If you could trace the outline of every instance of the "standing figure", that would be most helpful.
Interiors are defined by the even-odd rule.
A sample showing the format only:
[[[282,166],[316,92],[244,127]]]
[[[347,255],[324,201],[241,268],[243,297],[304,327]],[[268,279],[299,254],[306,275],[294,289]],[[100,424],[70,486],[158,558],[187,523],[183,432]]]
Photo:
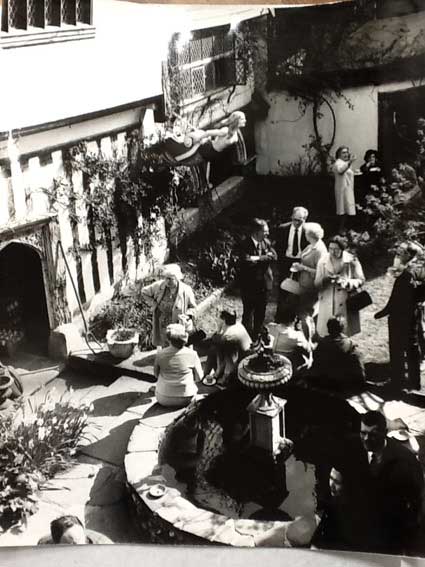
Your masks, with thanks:
[[[343,317],[346,322],[346,333],[349,337],[360,332],[360,315],[358,311],[348,311],[346,303],[349,296],[349,292],[360,288],[366,282],[362,267],[358,259],[347,251],[348,244],[346,239],[341,236],[336,236],[329,241],[329,253],[318,263],[315,281],[315,285],[319,290],[319,298],[317,328],[317,332],[322,338],[328,334],[327,323],[331,317]]]
[[[170,264],[163,267],[163,273],[164,279],[160,280],[142,288],[141,291],[142,296],[150,303],[153,309],[152,340],[153,345],[159,347],[166,346],[167,342],[166,333],[167,326],[172,323],[181,323],[185,315],[187,322],[187,327],[189,330],[189,320],[193,317],[196,306],[196,302],[192,288],[188,285],[182,282],[183,276],[180,267],[176,264]]]
[[[374,505],[382,529],[383,541],[382,552],[391,553],[404,553],[414,551],[413,547],[417,542],[421,519],[421,512],[424,484],[424,478],[422,468],[415,454],[401,443],[396,440],[387,437],[387,426],[385,416],[377,411],[369,411],[361,416],[360,439],[366,454],[369,474],[369,479],[367,489],[371,497],[371,505]]]
[[[422,248],[414,243],[403,243],[398,249],[394,261],[394,266],[390,271],[395,278],[391,295],[385,307],[374,315],[376,320],[388,316],[390,365],[391,369],[391,381],[394,394],[400,394],[404,385],[409,389],[420,389],[420,364],[421,356],[419,344],[419,329],[417,311],[420,306],[424,285],[418,281],[418,275],[414,265],[415,258],[422,252]],[[406,364],[407,366],[407,384],[406,381]]]
[[[382,167],[378,159],[377,151],[372,149],[368,149],[365,153],[364,158],[364,162],[360,168],[362,175],[362,181],[364,196],[370,192],[372,186],[379,186],[383,173]]]
[[[302,252],[308,245],[304,226],[309,214],[307,209],[303,207],[297,206],[292,211],[291,221],[279,225],[275,245],[278,256],[279,281],[281,282],[290,275],[290,269],[293,263],[299,260]],[[290,299],[290,293],[279,288],[279,294],[276,314],[276,318],[280,317],[285,309],[291,310]]]
[[[320,224],[308,222],[304,225],[308,246],[302,251],[299,262],[295,262],[292,266],[292,270],[296,270],[300,287],[300,291],[298,311],[301,317],[304,318],[308,315],[316,316],[317,293],[315,282],[317,268],[320,261],[327,253],[327,249],[325,243],[323,242],[324,232]]]
[[[277,259],[277,255],[268,239],[269,231],[266,221],[262,219],[254,219],[251,224],[250,235],[241,244],[239,252],[239,282],[243,307],[242,323],[254,340],[263,327],[268,296],[273,284],[273,275],[271,267],[272,262]]]
[[[333,170],[335,181],[334,187],[335,191],[336,210],[336,214],[340,219],[340,224],[339,229],[341,232],[345,230],[346,216],[356,216],[356,208],[354,190],[354,172],[351,167],[352,163],[356,160],[356,157],[350,155],[349,147],[341,146],[336,150],[336,160],[333,166]]]

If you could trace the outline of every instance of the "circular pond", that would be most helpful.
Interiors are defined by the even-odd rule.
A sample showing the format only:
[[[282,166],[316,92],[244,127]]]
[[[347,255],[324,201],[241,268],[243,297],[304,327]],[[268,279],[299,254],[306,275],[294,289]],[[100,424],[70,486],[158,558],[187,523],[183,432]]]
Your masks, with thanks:
[[[248,406],[256,394],[240,385],[236,385],[230,389],[213,393],[195,402],[185,410],[171,414],[168,425],[152,428],[144,417],[133,432],[126,457],[126,472],[137,523],[150,542],[213,543],[240,546],[309,546],[317,525],[322,501],[328,489],[329,469],[344,458],[349,444],[355,442],[358,415],[345,401],[321,393],[287,385],[276,389],[273,394],[287,399],[286,416],[287,435],[293,442],[293,453],[278,464],[254,458],[249,451]]]

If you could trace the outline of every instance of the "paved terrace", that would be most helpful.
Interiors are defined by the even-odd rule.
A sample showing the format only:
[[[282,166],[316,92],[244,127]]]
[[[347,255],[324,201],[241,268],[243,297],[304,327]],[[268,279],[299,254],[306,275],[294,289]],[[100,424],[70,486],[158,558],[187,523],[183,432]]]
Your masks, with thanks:
[[[133,365],[139,360],[141,365],[139,377],[127,375],[125,369],[114,368],[112,374],[102,365],[89,372],[76,371],[69,368],[61,371],[46,359],[31,359],[27,357],[21,361],[20,370],[28,372],[28,368],[35,364],[45,366],[40,371],[28,374],[24,382],[27,394],[36,402],[43,399],[47,390],[55,397],[59,397],[69,388],[73,389],[72,395],[76,400],[93,403],[94,408],[88,433],[88,439],[82,448],[76,465],[48,483],[41,493],[39,512],[29,519],[28,526],[23,532],[3,534],[0,538],[0,545],[34,545],[48,530],[50,521],[64,513],[76,514],[85,521],[87,527],[102,532],[117,543],[137,543],[143,540],[135,530],[128,511],[124,467],[124,459],[128,449],[134,462],[139,462],[148,445],[151,450],[155,450],[160,431],[178,415],[181,410],[171,411],[156,404],[152,391],[152,371],[153,353],[140,353],[133,358]],[[359,412],[381,408],[392,422],[397,421],[402,428],[404,423],[418,439],[420,461],[425,465],[425,409],[407,402],[387,402],[371,391],[349,400]],[[135,425],[141,425],[146,434],[143,444],[128,444]],[[200,395],[206,395],[212,389],[201,386]]]

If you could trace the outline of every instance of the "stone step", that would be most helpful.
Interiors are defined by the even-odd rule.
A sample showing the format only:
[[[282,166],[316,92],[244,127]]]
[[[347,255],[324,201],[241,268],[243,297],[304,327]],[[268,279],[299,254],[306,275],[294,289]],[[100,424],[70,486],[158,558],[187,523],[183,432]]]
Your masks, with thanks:
[[[155,351],[140,352],[136,347],[134,354],[126,360],[120,360],[115,358],[106,350],[101,350],[93,345],[94,353],[87,349],[72,352],[68,359],[69,366],[73,369],[82,372],[87,372],[103,379],[107,377],[114,378],[124,375],[150,382],[155,382],[153,367]]]

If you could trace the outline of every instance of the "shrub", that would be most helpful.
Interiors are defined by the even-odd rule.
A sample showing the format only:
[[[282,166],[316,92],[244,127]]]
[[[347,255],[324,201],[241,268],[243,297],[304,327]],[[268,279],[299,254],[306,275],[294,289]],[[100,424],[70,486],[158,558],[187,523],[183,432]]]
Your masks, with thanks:
[[[5,530],[13,526],[19,527],[26,523],[28,517],[37,511],[37,492],[45,481],[51,478],[59,472],[67,469],[73,464],[77,446],[83,438],[88,421],[89,405],[78,407],[64,395],[57,402],[52,399],[51,394],[47,394],[43,402],[34,408],[30,400],[22,401],[15,413],[0,417],[0,464],[2,471],[0,479],[0,529]]]
[[[211,284],[220,286],[227,285],[235,279],[237,266],[237,257],[235,252],[238,236],[235,236],[236,226],[232,230],[225,227],[221,227],[214,224],[210,224],[192,236],[190,243],[186,242],[180,247],[178,252],[183,255],[195,264],[197,269],[198,277],[211,282]]]
[[[357,247],[359,254],[372,258],[397,247],[400,242],[410,240],[424,241],[425,231],[424,199],[420,192],[413,196],[414,191],[424,190],[423,171],[423,161],[422,157],[425,153],[425,138],[420,126],[425,125],[424,119],[419,119],[418,124],[417,155],[412,165],[401,163],[392,170],[390,182],[383,178],[378,186],[372,186],[371,191],[365,198],[365,205],[356,207],[365,217],[366,229],[362,232],[350,231],[349,235],[352,247]],[[411,196],[411,200],[405,198]]]
[[[152,336],[152,309],[136,290],[135,288],[129,287],[125,294],[121,291],[117,292],[109,302],[90,320],[89,324],[90,330],[98,340],[104,340],[109,329],[116,329],[120,328],[131,329],[139,333],[139,345],[141,349],[148,350],[152,348],[151,340]]]

